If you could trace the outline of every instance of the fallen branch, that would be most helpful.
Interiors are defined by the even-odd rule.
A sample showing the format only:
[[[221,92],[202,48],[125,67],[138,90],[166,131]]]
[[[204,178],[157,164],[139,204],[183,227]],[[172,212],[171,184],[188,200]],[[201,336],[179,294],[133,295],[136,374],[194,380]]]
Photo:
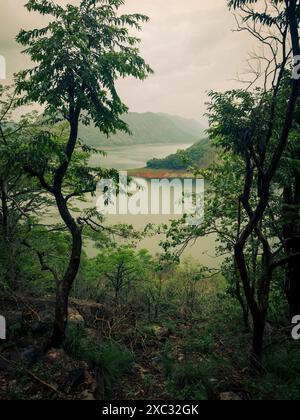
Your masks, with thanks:
[[[25,374],[35,381],[42,385],[49,390],[50,390],[56,394],[61,398],[65,399],[65,395],[52,385],[46,382],[34,374],[34,373],[27,369],[23,367],[18,366],[17,363],[14,362],[7,359],[3,356],[0,353],[0,358],[6,363],[11,366],[15,368],[17,367],[22,370]]]

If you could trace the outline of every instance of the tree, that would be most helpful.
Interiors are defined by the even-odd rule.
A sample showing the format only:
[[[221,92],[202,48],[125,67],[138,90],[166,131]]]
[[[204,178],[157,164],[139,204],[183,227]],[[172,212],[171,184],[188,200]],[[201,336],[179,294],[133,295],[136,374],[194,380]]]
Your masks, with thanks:
[[[150,258],[148,254],[141,251],[136,253],[135,249],[129,246],[121,246],[116,249],[99,255],[94,262],[97,268],[98,276],[103,277],[108,283],[113,292],[116,302],[119,302],[122,294],[126,293],[127,297],[129,292],[134,290],[138,282],[143,280],[146,275],[147,268],[145,263],[146,257]]]
[[[241,206],[239,202],[239,198],[243,187],[243,162],[238,156],[234,156],[230,153],[216,149],[217,163],[211,165],[205,169],[199,169],[197,165],[193,169],[195,176],[201,176],[206,181],[204,222],[199,226],[191,226],[186,223],[186,215],[181,219],[172,221],[171,225],[167,226],[163,229],[166,233],[166,238],[162,243],[165,253],[165,258],[178,261],[186,247],[191,243],[202,237],[213,235],[216,243],[216,255],[225,259],[221,265],[221,272],[228,283],[228,293],[237,299],[241,307],[243,314],[243,319],[246,329],[249,330],[249,309],[242,290],[241,281],[234,259],[234,247],[235,241],[239,234],[245,224],[246,219],[245,214],[241,212]],[[247,262],[254,274],[256,273],[258,252],[257,247],[257,241],[252,240],[248,245],[247,250]],[[206,271],[211,275],[218,274],[219,270],[210,270],[206,267]]]
[[[65,182],[78,140],[78,129],[80,120],[86,124],[92,122],[105,134],[114,133],[118,130],[129,131],[120,116],[128,110],[118,95],[115,84],[117,78],[129,76],[143,79],[152,71],[141,57],[136,46],[139,40],[135,37],[130,36],[128,28],[140,29],[140,22],[146,22],[148,18],[143,15],[118,15],[118,10],[124,0],[82,0],[78,7],[70,4],[63,8],[53,1],[43,0],[29,0],[26,6],[27,10],[52,17],[50,22],[45,28],[26,31],[22,30],[17,37],[18,42],[26,47],[25,53],[29,54],[35,66],[31,69],[20,72],[17,76],[17,88],[19,93],[23,94],[23,103],[36,102],[45,107],[47,115],[66,120],[69,128],[69,135],[61,154],[50,174],[45,166],[37,168],[26,166],[27,172],[39,180],[43,188],[54,197],[60,215],[72,236],[72,248],[68,266],[62,280],[57,285],[55,322],[51,345],[55,347],[60,346],[64,339],[68,313],[68,298],[80,266],[82,247],[82,221],[73,218],[68,202],[71,198],[91,191],[91,187],[95,188],[95,182],[91,182],[86,188],[81,185],[72,192],[66,190]]]
[[[264,334],[269,302],[270,289],[274,270],[298,259],[300,254],[289,253],[288,257],[281,256],[285,245],[280,240],[282,236],[272,229],[279,219],[271,223],[274,214],[271,210],[276,179],[284,153],[289,145],[291,133],[295,126],[295,114],[299,93],[300,83],[288,74],[291,54],[299,55],[298,16],[298,6],[296,1],[267,1],[263,13],[257,1],[229,1],[229,6],[240,10],[242,14],[238,30],[246,30],[264,45],[269,47],[270,56],[262,57],[266,65],[264,71],[255,73],[254,81],[249,85],[253,87],[259,78],[263,79],[262,87],[249,90],[238,90],[222,93],[211,93],[208,108],[210,128],[210,137],[215,140],[218,146],[241,163],[237,166],[240,177],[236,185],[240,190],[230,194],[234,201],[228,208],[233,211],[229,225],[225,226],[228,219],[219,214],[221,222],[217,223],[212,214],[216,213],[210,205],[204,225],[196,228],[187,227],[183,229],[177,222],[173,223],[168,234],[168,241],[164,244],[167,255],[172,246],[180,244],[182,250],[191,241],[202,235],[215,232],[224,244],[226,251],[234,252],[233,279],[236,283],[236,293],[242,307],[246,324],[249,307],[253,322],[252,364],[256,368],[261,368]],[[228,211],[217,205],[228,216]],[[240,281],[244,290],[241,294]]]
[[[299,170],[300,154],[300,148],[299,127],[300,123],[299,114],[299,102],[296,117],[296,125],[290,137],[290,142],[284,156],[280,167],[280,171],[277,179],[279,188],[283,188],[282,200],[282,216],[280,221],[281,233],[287,260],[285,289],[290,308],[290,318],[300,314],[300,258],[290,258],[294,255],[300,255],[300,174]]]
[[[299,56],[300,52],[298,23],[298,2],[294,0],[266,2],[265,10],[261,12],[259,5],[255,8],[257,1],[243,0],[230,0],[229,6],[242,11],[244,22],[253,22],[254,26],[250,29],[250,33],[264,43],[268,44],[268,38],[260,37],[255,26],[257,22],[268,28],[273,27],[279,32],[278,38],[274,37],[281,50],[281,60],[279,64],[274,50],[276,68],[272,74],[273,82],[270,98],[265,101],[253,112],[249,109],[244,115],[246,119],[246,124],[239,127],[243,129],[240,137],[235,137],[238,132],[231,133],[227,121],[223,126],[226,139],[231,143],[230,147],[243,154],[245,159],[245,172],[244,191],[240,198],[241,203],[248,216],[248,223],[241,232],[235,243],[235,259],[241,278],[245,294],[253,319],[253,367],[260,367],[262,360],[263,342],[268,305],[268,299],[273,272],[275,267],[282,263],[274,262],[274,257],[268,241],[261,231],[260,224],[268,207],[272,185],[284,152],[287,146],[295,115],[296,106],[299,94],[300,81],[291,78],[288,99],[284,114],[279,126],[279,136],[276,130],[278,115],[283,109],[278,104],[282,85],[285,81],[284,77],[290,55]],[[247,243],[254,233],[257,235],[263,247],[263,270],[259,287],[255,297],[251,288],[251,276],[248,269],[244,252]],[[251,196],[254,190],[257,197],[256,203],[251,202]],[[265,87],[268,82],[269,68],[265,74]],[[214,130],[217,134],[219,122],[215,121]],[[258,109],[264,116],[262,122],[257,113]],[[252,120],[253,114],[258,118],[259,124]],[[290,39],[292,47],[290,52],[288,46],[288,39]],[[240,110],[237,102],[235,110]],[[257,175],[257,183],[254,176],[255,171]],[[260,132],[256,132],[259,126]],[[254,4],[252,8],[248,5]]]
[[[16,154],[21,140],[26,133],[31,124],[33,116],[29,115],[23,118],[18,122],[13,121],[13,112],[17,106],[17,96],[11,87],[4,87],[0,85],[0,240],[2,252],[0,257],[1,261],[1,268],[0,272],[9,287],[14,290],[18,285],[18,271],[20,267],[20,257],[24,250],[23,242],[29,234],[34,223],[34,219],[45,207],[49,202],[47,198],[36,181],[29,178],[16,158]]]

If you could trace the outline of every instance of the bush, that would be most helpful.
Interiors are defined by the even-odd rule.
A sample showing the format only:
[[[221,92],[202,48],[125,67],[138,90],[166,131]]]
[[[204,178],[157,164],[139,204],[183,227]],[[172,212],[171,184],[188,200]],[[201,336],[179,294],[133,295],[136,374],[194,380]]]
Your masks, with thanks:
[[[102,342],[98,339],[92,339],[88,337],[83,327],[76,325],[69,324],[64,345],[65,350],[73,356],[88,363],[90,367],[97,372],[98,382],[103,391],[103,395],[111,389],[113,383],[121,376],[130,370],[133,360],[133,355],[129,350],[111,342]]]
[[[183,365],[175,364],[173,367],[172,372],[170,372],[167,388],[168,392],[169,392],[177,398],[185,400],[185,399],[192,400],[190,399],[199,400],[207,400],[208,398],[207,392],[205,387],[202,381],[201,374],[201,370],[199,366],[192,363],[182,364]]]
[[[214,341],[213,336],[209,334],[206,334],[202,336],[202,337],[188,341],[186,344],[185,351],[187,352],[196,353],[200,353],[204,354],[209,353],[212,351],[214,345]]]
[[[265,354],[264,365],[266,369],[267,373],[249,384],[245,384],[255,399],[261,400],[299,400],[300,398],[299,392],[300,386],[300,368],[299,347],[298,343],[293,343],[287,349],[287,342],[285,348],[280,345],[274,347],[272,350]]]
[[[69,322],[68,325],[66,332],[66,337],[64,343],[64,349],[71,355],[80,360],[83,356],[83,344],[87,337],[83,326],[82,325],[74,324],[71,322]]]

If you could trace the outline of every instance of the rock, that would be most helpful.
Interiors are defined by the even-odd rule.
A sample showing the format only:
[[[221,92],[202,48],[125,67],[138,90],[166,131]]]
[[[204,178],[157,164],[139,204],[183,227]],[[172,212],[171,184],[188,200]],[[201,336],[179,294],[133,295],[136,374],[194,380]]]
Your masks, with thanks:
[[[80,368],[72,370],[69,374],[68,377],[63,387],[64,391],[68,394],[75,390],[78,386],[84,382],[86,377],[85,373],[85,369],[81,368]]]
[[[67,358],[67,356],[63,349],[53,349],[49,350],[45,357],[44,361],[54,365],[58,363],[65,364],[65,362]]]
[[[45,334],[52,331],[54,322],[54,311],[50,311],[40,312],[40,320],[37,319],[29,323],[29,327],[33,334]],[[69,308],[69,321],[77,325],[84,325],[84,320],[77,310],[73,308]]]
[[[81,314],[87,326],[91,326],[94,328],[97,324],[101,325],[103,322],[103,320],[108,320],[112,319],[114,315],[112,309],[108,305],[98,304],[94,302],[79,301],[71,300],[71,310],[77,310],[79,314]],[[96,321],[99,319],[102,321]]]
[[[239,401],[243,400],[239,397],[239,395],[233,392],[224,392],[219,396],[219,400],[224,401]]]
[[[213,385],[217,385],[219,381],[217,379],[213,378],[209,379],[210,384]]]
[[[11,311],[1,314],[5,316],[6,321],[7,333],[7,337],[10,339],[15,338],[21,335],[23,330],[23,321],[22,312],[18,311]]]
[[[54,321],[54,312],[52,311],[47,311],[46,312],[42,312],[40,313],[40,317],[39,321],[38,319],[30,323],[30,330],[35,334],[44,334],[49,332],[52,330]]]
[[[80,325],[84,326],[85,322],[85,321],[81,314],[74,308],[69,308],[68,312],[68,316],[69,322],[72,322],[73,324]]]
[[[21,352],[21,359],[26,362],[30,364],[35,364],[43,355],[43,353],[41,349],[35,346],[30,346],[26,348]]]
[[[80,394],[80,400],[84,400],[89,401],[95,400],[95,397],[94,396],[90,391],[86,390]]]
[[[161,357],[159,356],[155,356],[151,358],[151,363],[155,364],[156,365],[160,364],[161,360]]]
[[[156,337],[161,341],[163,341],[167,339],[170,335],[170,333],[168,329],[160,326],[154,326],[154,332]]]

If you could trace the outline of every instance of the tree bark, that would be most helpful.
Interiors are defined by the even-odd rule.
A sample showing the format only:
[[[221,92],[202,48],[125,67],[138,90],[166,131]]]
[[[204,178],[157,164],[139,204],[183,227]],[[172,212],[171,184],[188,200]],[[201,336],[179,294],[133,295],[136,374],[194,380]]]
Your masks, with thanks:
[[[2,222],[3,232],[5,239],[5,241],[8,241],[9,233],[9,223],[8,221],[9,217],[8,215],[9,213],[7,201],[7,184],[6,182],[2,182],[1,185],[1,193],[2,213]]]
[[[7,276],[9,284],[12,290],[17,290],[17,279],[15,266],[16,264],[16,256],[15,245],[13,242],[13,228],[15,225],[13,220],[12,213],[8,205],[8,186],[6,180],[1,183],[1,205],[2,213],[1,222],[5,247],[6,258],[6,262]]]
[[[57,285],[56,300],[55,315],[54,328],[51,343],[51,347],[57,348],[61,346],[64,340],[68,317],[68,309],[69,295],[79,270],[82,250],[82,236],[81,231],[67,209],[67,205],[59,203],[59,207],[64,207],[64,209],[72,220],[72,251],[68,267],[63,279]]]
[[[300,236],[299,221],[300,197],[300,177],[296,177],[294,186],[286,187],[283,194],[284,202],[283,212],[284,220],[287,220],[283,229],[283,235],[285,242],[285,248],[287,256],[300,253],[300,241],[299,234]],[[288,263],[286,270],[286,283],[285,287],[290,310],[290,315],[291,319],[295,316],[300,314],[300,258],[293,258]]]
[[[265,316],[261,314],[257,315],[253,317],[253,335],[252,352],[252,356],[251,365],[253,369],[254,370],[260,372],[262,369],[263,344],[264,340],[265,324],[266,326]]]
[[[288,141],[290,132],[294,121],[296,107],[299,96],[300,84],[300,80],[292,80],[292,88],[286,112],[285,119],[278,144],[274,152],[267,170],[260,174],[260,184],[258,190],[259,202],[254,212],[251,208],[250,203],[250,196],[253,180],[253,176],[251,172],[251,167],[248,159],[245,177],[244,193],[241,199],[243,205],[249,216],[249,221],[247,225],[243,230],[235,245],[235,256],[237,265],[242,281],[246,298],[250,309],[254,324],[253,341],[253,356],[257,364],[261,364],[265,323],[268,307],[268,302],[270,282],[272,278],[271,271],[266,275],[261,284],[259,300],[264,304],[259,304],[251,289],[250,278],[244,252],[246,244],[252,233],[258,232],[258,227],[263,217],[269,202],[271,184],[276,173]],[[296,0],[291,0],[287,8],[287,14],[289,21],[289,28],[292,41],[294,55],[299,55],[300,51],[297,15],[297,4]],[[260,237],[261,244],[263,245],[265,257],[270,260],[270,252],[268,242],[262,237]],[[271,268],[271,260],[268,266]],[[267,139],[267,144],[270,139]]]
[[[250,310],[253,322],[253,333],[251,361],[251,366],[254,371],[260,371],[264,368],[262,367],[263,345],[266,319],[268,310],[268,306],[270,286],[272,279],[272,270],[270,269],[272,261],[269,255],[263,255],[263,271],[264,273],[261,278],[259,283],[260,285],[256,294],[256,289],[251,287],[249,275],[242,246],[237,245],[235,248],[235,255],[236,261],[242,280],[248,305]]]
[[[50,345],[55,348],[59,347],[63,344],[68,318],[68,309],[69,295],[79,270],[81,260],[82,246],[82,229],[73,218],[68,207],[67,201],[62,192],[63,186],[63,181],[68,169],[76,144],[78,136],[78,127],[80,111],[79,109],[75,111],[73,110],[69,113],[73,116],[70,120],[70,134],[66,150],[66,159],[57,170],[54,182],[53,192],[55,197],[57,206],[61,217],[71,233],[72,239],[72,248],[69,263],[66,271],[62,280],[57,282],[55,317],[53,333]]]
[[[68,268],[65,274],[63,279],[57,286],[56,298],[55,317],[53,333],[51,341],[51,347],[57,348],[61,346],[65,338],[65,334],[68,318],[68,311],[69,295],[78,272],[80,265],[82,247],[82,243],[81,232],[77,232],[73,237],[72,255],[71,256]]]

